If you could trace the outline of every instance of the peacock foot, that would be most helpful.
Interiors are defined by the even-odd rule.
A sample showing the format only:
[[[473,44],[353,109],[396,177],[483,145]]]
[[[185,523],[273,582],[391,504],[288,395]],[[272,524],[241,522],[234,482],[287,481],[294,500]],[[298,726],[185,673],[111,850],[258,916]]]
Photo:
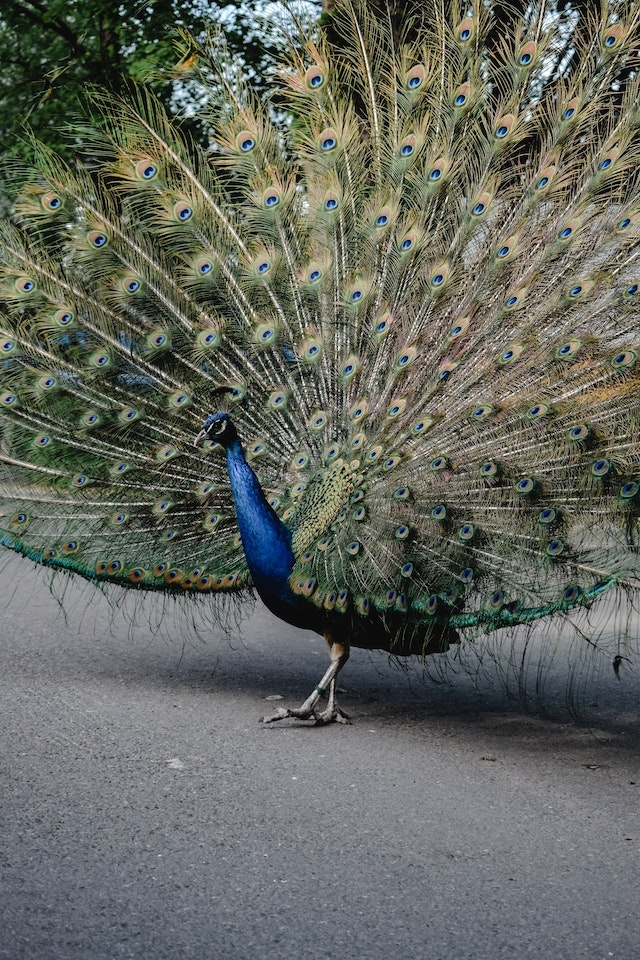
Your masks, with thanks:
[[[289,718],[305,720],[315,720],[316,725],[323,725],[335,722],[342,723],[350,723],[348,716],[337,706],[337,692],[336,677],[341,668],[347,660],[349,655],[348,645],[335,641],[327,631],[324,636],[329,645],[331,663],[319,684],[301,706],[293,709],[279,708],[270,716],[262,718],[262,723],[267,724]],[[328,690],[329,694],[326,710],[317,713],[316,708],[320,700]]]
[[[266,724],[280,720],[290,718],[305,720],[314,720],[317,725],[323,725],[335,722],[348,724],[351,722],[347,714],[337,706],[335,678],[330,681],[329,692],[329,698],[327,707],[319,713],[316,708],[319,701],[326,691],[322,686],[318,686],[300,708],[277,708],[274,714],[262,718],[262,722]]]
[[[317,712],[314,704],[308,707],[306,702],[299,708],[278,708],[272,715],[261,718],[261,723],[268,724],[281,720],[290,718],[304,720],[314,720],[316,725],[324,725],[335,722],[347,724],[351,723],[347,714],[334,704],[329,704],[325,710],[321,712]]]

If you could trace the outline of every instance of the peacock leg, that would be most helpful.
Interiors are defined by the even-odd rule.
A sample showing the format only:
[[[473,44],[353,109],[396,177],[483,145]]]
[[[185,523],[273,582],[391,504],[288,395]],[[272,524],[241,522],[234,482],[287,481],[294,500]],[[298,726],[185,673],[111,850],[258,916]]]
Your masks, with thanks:
[[[336,679],[339,672],[349,658],[349,649],[347,645],[334,639],[328,631],[323,634],[328,643],[331,663],[318,685],[300,708],[278,708],[272,716],[262,718],[262,723],[269,723],[286,718],[309,719],[315,719],[318,724],[324,724],[334,722],[346,723],[350,722],[346,714],[338,707],[336,697]],[[329,701],[326,709],[320,713],[316,713],[316,705],[329,687]]]

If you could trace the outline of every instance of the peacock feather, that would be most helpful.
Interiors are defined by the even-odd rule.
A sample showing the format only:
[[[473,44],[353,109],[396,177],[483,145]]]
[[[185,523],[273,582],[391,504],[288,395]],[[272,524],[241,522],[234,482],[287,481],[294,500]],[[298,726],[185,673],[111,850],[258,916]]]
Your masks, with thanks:
[[[327,636],[332,666],[302,709],[275,714],[344,719],[335,704],[335,677],[353,645],[405,654],[431,654],[475,633],[522,625],[590,605],[606,592],[637,591],[640,575],[637,541],[640,500],[640,57],[640,9],[632,2],[604,4],[583,16],[540,0],[502,23],[487,2],[426,3],[422,23],[405,46],[357,0],[341,0],[329,19],[338,47],[319,31],[296,46],[282,65],[273,104],[260,102],[225,58],[223,40],[202,47],[190,40],[190,68],[224,95],[207,152],[190,141],[144,88],[126,100],[93,92],[104,125],[87,143],[92,161],[71,167],[40,145],[3,233],[0,251],[0,543],[39,563],[104,584],[189,595],[256,590],[281,618]],[[330,684],[330,707],[318,716],[314,705]]]

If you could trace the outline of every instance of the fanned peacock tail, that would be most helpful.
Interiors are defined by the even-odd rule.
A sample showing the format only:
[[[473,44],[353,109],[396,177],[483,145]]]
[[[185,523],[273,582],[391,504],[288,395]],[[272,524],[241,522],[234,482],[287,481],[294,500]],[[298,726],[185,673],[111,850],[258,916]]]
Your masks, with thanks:
[[[222,452],[213,442],[192,444],[206,414],[220,408],[221,388],[249,459],[276,514],[290,527],[296,561],[289,587],[322,618],[345,618],[354,644],[418,652],[438,630],[511,626],[588,604],[613,585],[633,589],[639,583],[640,431],[640,339],[638,238],[640,222],[640,11],[635,3],[604,4],[586,20],[535,1],[522,18],[499,24],[487,3],[426,3],[423,27],[413,45],[397,48],[387,27],[355,2],[343,2],[333,17],[340,50],[315,35],[283,65],[277,94],[288,101],[294,119],[288,128],[276,108],[258,101],[217,48],[199,50],[198,66],[225,95],[208,153],[195,147],[144,90],[128,102],[94,93],[105,126],[89,145],[93,163],[71,168],[41,147],[10,222],[1,225],[0,541],[34,560],[100,582],[182,593],[238,591],[250,585]]]

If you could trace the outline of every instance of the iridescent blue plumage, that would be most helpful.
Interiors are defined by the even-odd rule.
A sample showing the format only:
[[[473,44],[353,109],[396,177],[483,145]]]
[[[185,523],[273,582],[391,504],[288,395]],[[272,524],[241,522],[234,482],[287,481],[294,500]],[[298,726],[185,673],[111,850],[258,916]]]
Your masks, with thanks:
[[[242,545],[251,574],[254,586],[264,603],[276,614],[298,626],[308,625],[307,604],[302,604],[294,595],[289,582],[295,563],[291,533],[269,504],[254,472],[247,462],[233,422],[226,413],[214,413],[206,419],[198,439],[207,438],[224,446],[229,478]]]

